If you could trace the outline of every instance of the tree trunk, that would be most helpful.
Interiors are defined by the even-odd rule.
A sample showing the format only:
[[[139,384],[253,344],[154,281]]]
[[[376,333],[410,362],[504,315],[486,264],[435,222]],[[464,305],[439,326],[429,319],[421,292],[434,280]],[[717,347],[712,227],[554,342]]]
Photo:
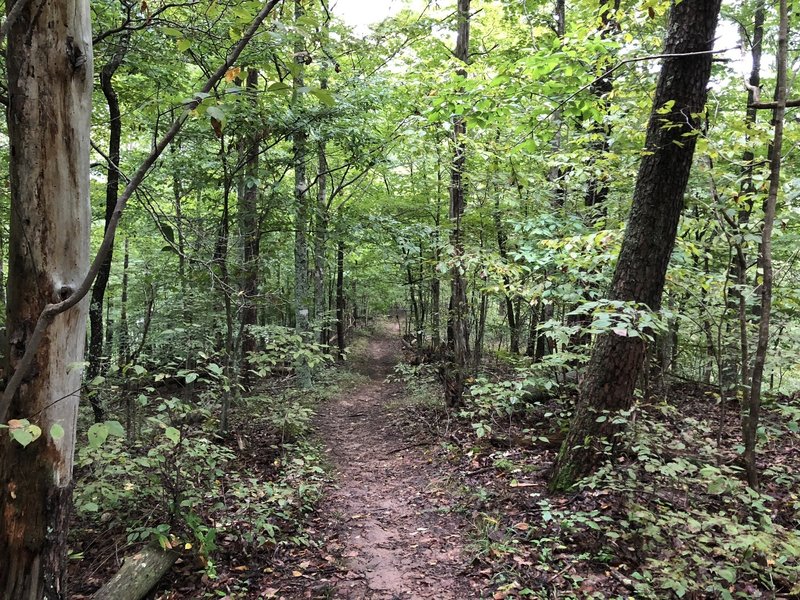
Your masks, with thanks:
[[[245,162],[244,176],[238,196],[238,217],[243,254],[241,284],[244,297],[241,313],[242,339],[241,343],[242,361],[245,365],[249,354],[256,350],[256,339],[249,327],[256,326],[258,316],[256,300],[258,294],[259,272],[260,238],[259,224],[257,215],[259,191],[258,171],[259,161],[259,136],[251,133],[244,141],[242,148]],[[253,68],[248,71],[246,82],[246,91],[251,95],[254,105],[258,78],[258,70]],[[247,380],[247,373],[243,377]]]
[[[295,234],[294,251],[295,273],[295,329],[306,343],[310,332],[308,297],[308,253],[307,230],[309,221],[308,186],[306,179],[306,157],[307,133],[302,124],[298,122],[293,138],[293,144],[295,179]],[[304,45],[299,37],[294,46],[297,74],[293,79],[295,109],[300,109],[302,104],[300,88],[304,87],[303,67],[304,61]],[[310,366],[305,358],[299,358],[297,366],[298,381],[301,387],[310,388],[312,384]],[[301,19],[304,14],[301,0],[295,0],[295,21]]]
[[[593,220],[597,221],[606,215],[604,205],[609,193],[608,182],[610,178],[606,173],[593,173],[590,177],[585,198],[585,207],[593,209]],[[593,124],[591,131],[593,138],[589,143],[590,159],[589,168],[593,167],[609,153],[611,128],[608,123],[602,121]],[[619,31],[619,26],[614,15],[619,8],[619,0],[600,0],[600,33],[602,40]],[[604,118],[610,114],[610,107],[609,96],[613,90],[613,74],[605,74],[596,81],[591,87],[591,92],[597,98],[601,117]],[[600,59],[597,65],[597,70],[604,73],[609,69],[608,61]]]
[[[120,316],[119,334],[118,363],[121,369],[130,363],[130,345],[128,315],[128,297],[129,275],[129,242],[127,236],[124,240],[124,251]]]
[[[93,67],[89,4],[86,0],[43,1],[28,0],[9,33],[7,52],[11,211],[7,321],[10,368],[17,369],[44,306],[68,298],[81,283],[89,267],[89,234],[91,221],[89,187],[89,140]],[[0,436],[0,599],[5,600],[59,600],[66,599],[67,537],[81,372],[72,365],[83,360],[88,304],[86,299],[53,318],[36,352],[33,363],[7,408],[0,411],[0,423],[12,419],[32,419],[41,429],[42,435],[25,449],[6,434]],[[53,426],[59,426],[64,435],[53,435]]]
[[[337,266],[336,283],[336,333],[338,353],[338,360],[344,360],[346,343],[345,338],[345,308],[344,281],[344,253],[345,255],[344,241],[340,238],[337,243],[336,262]]]
[[[664,54],[703,53],[664,60],[657,87],[646,139],[646,153],[641,161],[630,215],[610,291],[610,299],[639,303],[654,311],[659,309],[669,260],[675,240],[698,133],[701,129],[700,115],[704,110],[711,67],[711,53],[721,0],[685,0],[671,9]],[[614,413],[630,408],[645,352],[643,340],[609,333],[598,336],[581,389],[581,396],[567,436],[557,459],[551,483],[551,489],[566,489],[596,468],[617,445],[623,428],[614,423]]]
[[[460,263],[464,253],[462,222],[466,201],[463,177],[466,160],[466,147],[464,138],[466,134],[466,120],[461,117],[456,117],[453,122],[453,136],[454,152],[451,170],[450,199],[449,216],[453,227],[450,238],[454,256],[454,265],[451,271],[451,292],[448,335],[450,357],[445,369],[445,401],[448,407],[455,407],[461,405],[469,362],[468,349],[468,311],[465,279],[462,271],[464,267]],[[470,0],[458,0],[458,28],[455,53],[455,57],[466,65],[469,60]],[[455,72],[462,77],[467,77],[466,69],[460,68]]]
[[[780,182],[783,135],[787,90],[788,0],[779,0],[780,21],[776,62],[777,69],[775,98],[777,106],[774,110],[773,119],[774,132],[773,136],[770,161],[770,182],[768,194],[765,204],[759,263],[762,272],[761,295],[761,309],[759,317],[759,327],[750,392],[743,424],[745,448],[743,456],[749,485],[754,489],[759,489],[759,474],[756,462],[757,431],[760,417],[762,384],[769,339],[772,298],[773,276],[772,253],[772,235],[776,213],[777,198],[780,190]]]
[[[165,551],[156,547],[148,546],[125,559],[119,571],[99,590],[92,596],[92,600],[140,600],[146,596],[151,589],[157,585],[160,580],[169,570],[178,558],[178,553],[171,551]]]
[[[318,154],[317,201],[315,218],[314,239],[314,316],[319,332],[319,340],[322,345],[326,345],[328,341],[328,326],[325,308],[325,287],[326,273],[325,269],[326,247],[328,231],[327,182],[327,166],[325,142],[321,141],[318,148]],[[327,88],[327,83],[324,79],[320,87]]]
[[[113,85],[113,76],[121,64],[127,51],[130,35],[129,31],[120,40],[115,53],[111,60],[104,66],[100,73],[100,85],[109,110],[109,132],[107,178],[105,204],[105,217],[104,232],[109,227],[118,198],[120,176],[119,169],[122,124],[118,97]],[[100,267],[92,291],[89,311],[90,339],[89,339],[87,376],[90,380],[101,374],[104,369],[103,336],[103,302],[112,266],[113,246]],[[96,423],[102,421],[104,416],[98,395],[89,396]]]
[[[519,335],[519,325],[514,308],[514,304],[510,292],[511,279],[505,272],[503,276],[504,290],[503,294],[506,308],[506,315],[509,329],[510,339],[510,350],[512,354],[520,354]],[[500,211],[499,194],[497,194],[493,214],[497,238],[498,249],[500,256],[504,263],[509,263],[507,247],[507,236],[503,227]]]

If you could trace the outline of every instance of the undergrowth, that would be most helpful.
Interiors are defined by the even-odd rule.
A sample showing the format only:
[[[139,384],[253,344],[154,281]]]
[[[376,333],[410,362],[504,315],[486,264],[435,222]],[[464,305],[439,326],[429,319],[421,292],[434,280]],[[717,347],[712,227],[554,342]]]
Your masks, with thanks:
[[[736,443],[716,444],[720,435],[728,442],[739,434],[736,410],[728,410],[728,421],[720,424],[714,398],[700,389],[676,389],[669,400],[636,406],[632,411],[597,417],[624,420],[627,434],[608,463],[566,495],[550,495],[547,490],[547,476],[572,410],[571,389],[546,389],[539,377],[520,371],[473,380],[463,407],[457,413],[458,425],[444,443],[449,459],[459,465],[464,485],[460,509],[473,520],[473,553],[492,572],[495,598],[772,598],[800,598],[800,477],[791,435],[797,431],[800,412],[794,402],[771,403],[765,413],[760,452],[766,458],[761,493],[747,487]],[[413,387],[419,368],[401,367],[397,373]],[[431,410],[428,391],[419,411]],[[423,386],[431,383],[423,368]]]

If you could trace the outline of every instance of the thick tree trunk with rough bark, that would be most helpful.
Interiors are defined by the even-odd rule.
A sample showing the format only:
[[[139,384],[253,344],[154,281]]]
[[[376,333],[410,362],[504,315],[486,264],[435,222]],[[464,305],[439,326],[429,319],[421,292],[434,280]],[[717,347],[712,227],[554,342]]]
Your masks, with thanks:
[[[646,152],[640,164],[631,211],[610,292],[610,299],[640,303],[656,311],[660,307],[666,272],[675,240],[698,133],[701,127],[700,113],[704,110],[712,59],[711,53],[721,0],[685,0],[672,8],[665,45],[665,54],[702,53],[664,60],[656,91],[646,139]],[[551,489],[566,489],[596,468],[614,448],[624,428],[613,423],[613,414],[630,408],[637,379],[643,362],[645,347],[641,339],[608,333],[598,337],[581,389],[581,396],[567,436],[557,459],[551,485]]]
[[[93,60],[88,1],[84,0],[29,0],[9,33],[7,55],[9,103],[7,115],[10,150],[11,218],[7,320],[10,368],[17,369],[43,307],[69,297],[80,285],[89,267],[89,140]],[[81,370],[71,366],[83,360],[88,304],[85,300],[53,319],[36,353],[34,361],[1,419],[29,419],[42,429],[42,436],[24,448],[5,434],[0,436],[0,600],[65,600],[67,529],[71,500],[73,459]],[[63,435],[51,435],[53,425],[61,428]]]

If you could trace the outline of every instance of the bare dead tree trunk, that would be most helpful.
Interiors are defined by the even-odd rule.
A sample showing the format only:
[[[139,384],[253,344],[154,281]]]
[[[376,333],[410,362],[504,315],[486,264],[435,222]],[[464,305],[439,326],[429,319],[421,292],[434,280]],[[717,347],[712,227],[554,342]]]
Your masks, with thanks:
[[[89,267],[89,237],[91,221],[89,187],[90,126],[93,62],[89,4],[86,0],[29,0],[8,33],[7,60],[9,106],[7,112],[10,155],[11,216],[7,321],[9,367],[20,369],[38,321],[46,307],[69,297],[80,285]],[[31,418],[41,429],[41,437],[24,448],[5,433],[0,438],[0,600],[66,600],[67,543],[81,371],[71,366],[83,360],[88,303],[85,299],[50,320],[47,335],[36,345],[31,368],[11,397],[9,406],[0,410],[0,421]]]

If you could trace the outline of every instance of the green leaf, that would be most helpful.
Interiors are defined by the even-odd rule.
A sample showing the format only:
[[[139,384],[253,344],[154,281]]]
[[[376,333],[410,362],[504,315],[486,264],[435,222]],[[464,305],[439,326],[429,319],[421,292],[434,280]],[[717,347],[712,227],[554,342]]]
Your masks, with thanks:
[[[213,118],[223,123],[225,120],[225,114],[223,110],[217,106],[209,106],[206,111],[209,117]]]
[[[32,433],[26,428],[13,428],[9,430],[13,439],[17,442],[24,447],[26,447],[34,440]]]
[[[182,39],[177,41],[177,48],[179,52],[184,52],[189,49],[192,45],[192,41],[187,39]]]
[[[55,440],[59,440],[63,438],[65,434],[65,430],[64,430],[63,426],[55,422],[50,428],[50,434],[51,438]]]
[[[180,431],[174,427],[167,427],[165,431],[165,436],[175,444],[177,445],[180,441]]]
[[[208,370],[215,375],[219,377],[223,375],[223,368],[215,363],[210,363],[208,366]]]
[[[709,494],[716,495],[720,494],[727,490],[727,479],[724,477],[718,477],[710,482],[707,490]]]
[[[125,431],[123,427],[120,422],[115,420],[110,421],[106,421],[105,424],[108,430],[108,434],[112,436],[119,437],[125,437]]]
[[[311,93],[315,96],[324,104],[328,106],[332,106],[335,105],[335,100],[332,94],[326,89],[319,88],[317,89],[312,89]]]
[[[188,385],[189,384],[193,382],[198,379],[198,374],[194,372],[189,372],[185,377],[185,381]]]
[[[97,503],[93,502],[88,502],[81,505],[80,508],[83,512],[97,512],[99,511],[99,507]]]
[[[108,428],[105,423],[96,423],[90,427],[88,431],[88,438],[90,447],[95,448],[99,448],[106,440],[108,438],[109,432]]]
[[[732,567],[716,567],[716,573],[726,581],[731,584],[735,583],[737,579],[736,569]]]
[[[275,92],[282,91],[288,91],[292,89],[288,84],[281,82],[276,82],[267,87],[267,91]]]

